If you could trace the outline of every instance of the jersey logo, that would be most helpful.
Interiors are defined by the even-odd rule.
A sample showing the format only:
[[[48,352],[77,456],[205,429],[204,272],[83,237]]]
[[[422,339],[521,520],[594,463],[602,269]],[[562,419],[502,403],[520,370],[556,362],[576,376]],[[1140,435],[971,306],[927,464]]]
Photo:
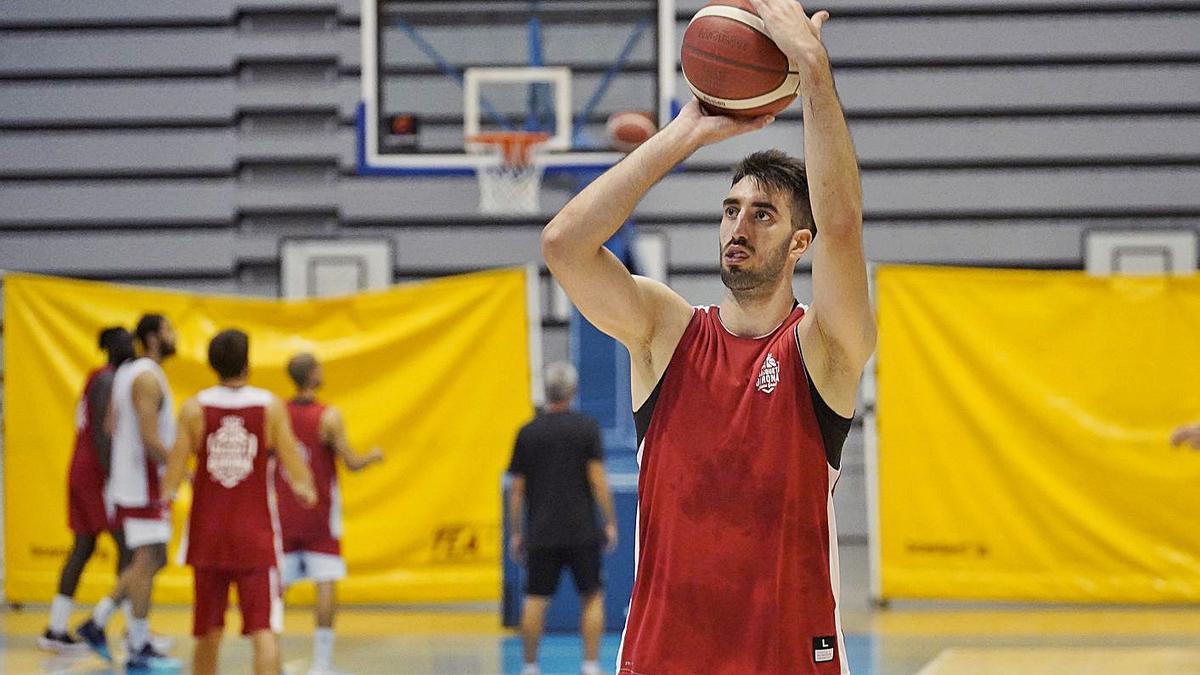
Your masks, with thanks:
[[[776,388],[780,380],[780,367],[778,362],[769,352],[756,381],[756,389],[762,393],[771,394]]]
[[[258,438],[246,430],[244,420],[237,416],[228,416],[221,418],[221,427],[207,438],[207,458],[206,467],[212,478],[226,488],[233,488],[252,473],[257,452]]]

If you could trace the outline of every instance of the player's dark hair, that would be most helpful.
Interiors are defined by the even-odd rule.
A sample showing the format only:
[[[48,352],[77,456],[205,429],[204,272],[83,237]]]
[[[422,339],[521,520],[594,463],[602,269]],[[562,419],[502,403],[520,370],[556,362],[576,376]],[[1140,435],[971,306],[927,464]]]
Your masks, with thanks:
[[[149,313],[142,316],[139,320],[135,329],[135,334],[138,340],[145,348],[149,336],[156,334],[160,331],[165,321],[164,315],[153,313]]]
[[[98,339],[99,348],[106,352],[109,365],[116,367],[135,358],[134,342],[133,335],[125,328],[118,326],[106,328],[100,331]]]
[[[228,329],[220,332],[210,341],[208,351],[208,362],[222,380],[237,378],[247,372],[249,338],[245,332],[235,329]]]
[[[287,364],[287,371],[289,376],[298,388],[306,387],[309,379],[312,373],[316,368],[318,364],[317,360],[312,354],[306,353],[301,353],[292,357]]]
[[[815,239],[817,232],[817,228],[812,212],[805,166],[800,159],[794,158],[779,150],[771,150],[757,151],[747,156],[733,167],[733,177],[731,185],[735,185],[746,177],[754,178],[762,188],[790,193],[793,197],[792,222],[794,230],[809,229]]]

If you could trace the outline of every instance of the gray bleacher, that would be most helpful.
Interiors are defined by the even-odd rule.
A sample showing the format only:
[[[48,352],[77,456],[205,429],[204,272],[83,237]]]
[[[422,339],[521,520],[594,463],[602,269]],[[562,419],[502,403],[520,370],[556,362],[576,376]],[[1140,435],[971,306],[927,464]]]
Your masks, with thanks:
[[[489,220],[477,214],[474,178],[395,179],[356,177],[353,122],[359,94],[358,2],[348,0],[6,0],[0,17],[0,267],[217,292],[277,295],[280,239],[292,235],[388,236],[395,239],[397,281],[538,260],[538,229],[570,196],[559,187],[545,191],[543,216]],[[1200,208],[1200,0],[825,0],[834,17],[825,32],[863,165],[867,249],[872,261],[1080,268],[1083,231],[1095,227],[1195,227]],[[802,153],[800,116],[794,109],[761,134],[703,150],[653,191],[637,213],[641,228],[667,235],[671,281],[693,303],[715,302],[721,296],[714,234],[729,164],[750,149],[771,145]],[[406,87],[416,112],[458,108],[457,91],[430,67],[413,71]],[[484,63],[523,53],[522,44],[432,32],[458,58]],[[612,51],[600,32],[580,37],[577,96],[589,93]],[[631,75],[616,87],[599,112],[619,110],[650,78]],[[856,430],[848,451],[847,481],[861,492],[860,436]],[[548,321],[545,352],[552,358],[567,352],[564,327]],[[842,518],[843,533],[866,532],[861,506]],[[460,121],[447,118],[432,125],[448,142],[461,137]],[[699,4],[698,0],[680,0],[680,31]],[[801,273],[797,291],[805,297],[809,278]]]

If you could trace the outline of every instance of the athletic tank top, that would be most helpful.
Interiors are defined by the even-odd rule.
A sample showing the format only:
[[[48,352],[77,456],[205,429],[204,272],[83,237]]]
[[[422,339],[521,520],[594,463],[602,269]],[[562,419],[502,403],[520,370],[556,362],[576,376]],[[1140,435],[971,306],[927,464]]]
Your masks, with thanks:
[[[92,410],[89,402],[90,394],[94,385],[101,376],[112,372],[112,367],[107,365],[91,371],[87,377],[76,410],[76,437],[69,472],[72,479],[99,486],[103,484],[105,478],[103,468],[100,463],[93,437],[94,429],[104,424],[105,410]]]
[[[305,508],[290,489],[280,489],[280,510],[283,533],[289,539],[317,539],[328,537],[339,539],[341,535],[338,510],[336,506],[337,482],[335,449],[321,440],[320,422],[327,406],[319,402],[293,400],[287,404],[293,431],[311,471],[318,499],[317,503],[310,509]]]
[[[635,582],[618,664],[618,673],[643,675],[772,673],[838,675],[848,674],[837,606],[838,572],[832,492],[838,476],[841,449],[850,421],[834,416],[809,383],[796,331],[805,309],[798,305],[778,328],[761,338],[736,337],[721,324],[718,307],[697,308],[656,390],[638,413],[640,478]]]
[[[150,372],[159,382],[163,398],[158,414],[157,427],[160,440],[168,449],[173,446],[175,438],[175,425],[172,395],[163,371],[155,361],[143,357],[118,367],[113,381],[112,404],[115,415],[110,465],[110,474],[105,494],[109,503],[128,508],[144,507],[157,505],[160,498],[159,483],[162,466],[148,458],[141,436],[132,398],[133,381],[143,373]]]
[[[279,550],[274,484],[274,455],[266,444],[266,416],[273,396],[267,391],[251,387],[230,388],[219,386],[201,391],[197,397],[203,411],[203,436],[198,450],[187,541],[186,561],[195,568],[250,569],[276,566]]]

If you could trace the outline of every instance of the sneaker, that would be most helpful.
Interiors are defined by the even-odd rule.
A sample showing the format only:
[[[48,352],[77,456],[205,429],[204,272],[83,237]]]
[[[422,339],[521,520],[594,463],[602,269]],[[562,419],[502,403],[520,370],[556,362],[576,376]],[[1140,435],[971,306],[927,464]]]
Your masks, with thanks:
[[[165,671],[178,672],[183,668],[180,660],[166,656],[155,650],[152,644],[146,644],[138,653],[130,653],[125,665],[126,673],[139,672],[154,672]]]
[[[176,644],[176,639],[169,636],[157,634],[152,632],[150,636],[150,644],[157,653],[164,654],[171,652],[174,648]],[[133,652],[128,631],[126,631],[124,638],[124,642],[127,652]]]
[[[112,659],[104,629],[89,618],[75,630],[80,640],[81,640],[94,652],[102,658],[111,662]]]
[[[43,634],[38,638],[37,643],[38,648],[45,651],[57,654],[65,654],[76,653],[87,650],[88,646],[66,632],[57,633],[47,628]]]

